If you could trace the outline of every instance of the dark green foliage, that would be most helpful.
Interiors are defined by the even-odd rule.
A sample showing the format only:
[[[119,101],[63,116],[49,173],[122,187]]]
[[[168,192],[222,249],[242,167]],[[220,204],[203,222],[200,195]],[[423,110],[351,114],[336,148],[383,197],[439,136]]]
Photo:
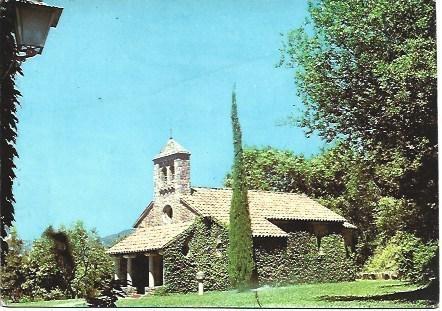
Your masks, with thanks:
[[[334,235],[323,237],[321,243],[322,254],[319,253],[316,241],[316,237],[306,232],[294,232],[289,234],[288,239],[281,239],[277,238],[269,239],[254,239],[256,267],[260,285],[268,284],[271,285],[282,285],[302,283],[329,282],[350,281],[355,279],[357,268],[352,258],[346,258],[346,254],[342,237],[338,235]]]
[[[338,202],[343,210],[366,203],[366,208],[360,209],[362,217],[350,219],[360,226],[362,239],[366,241],[360,251],[362,258],[366,258],[376,244],[383,245],[398,230],[409,232],[426,243],[437,243],[438,237],[438,175],[437,106],[436,30],[435,23],[436,17],[435,0],[406,0],[402,1],[378,0],[316,0],[310,2],[309,11],[310,17],[306,25],[289,33],[283,52],[283,63],[294,68],[296,87],[305,107],[304,114],[294,117],[295,124],[305,127],[310,133],[315,131],[329,142],[338,138],[346,142],[348,150],[354,150],[363,170],[350,172],[348,186],[358,191],[349,192],[351,199],[347,207]],[[434,276],[438,267],[434,264]],[[370,182],[360,185],[361,180]]]
[[[22,286],[25,280],[25,275],[23,270],[24,262],[23,242],[18,236],[15,228],[11,228],[10,237],[8,241],[9,249],[8,253],[6,255],[6,259],[5,264],[1,266],[0,271],[0,287],[2,296],[12,300],[12,301],[17,302],[23,294]]]
[[[53,295],[60,296],[56,298],[65,298],[65,294],[60,289],[66,286],[61,268],[57,263],[56,256],[52,250],[53,244],[51,240],[43,233],[42,237],[34,242],[31,250],[27,258],[27,263],[25,267],[26,280],[23,285],[25,295],[29,300],[46,299],[55,299]]]
[[[18,266],[13,267],[8,264],[4,267],[10,270],[15,269],[23,274],[23,280],[20,287],[22,290],[18,299],[34,300],[45,299],[43,300],[82,297],[94,297],[98,295],[102,287],[108,285],[113,275],[113,263],[110,257],[105,253],[105,249],[101,244],[97,234],[93,231],[87,231],[79,221],[72,228],[62,229],[56,232],[50,227],[45,232],[42,236],[34,242],[29,253],[24,255]]]
[[[232,176],[232,198],[230,210],[229,233],[229,246],[228,250],[229,274],[232,285],[240,290],[250,287],[251,276],[254,267],[253,258],[253,252],[251,224],[248,205],[246,177],[246,173],[244,165],[242,143],[242,137],[237,110],[236,95],[234,91],[232,94],[232,110],[231,114],[233,134],[234,154],[234,160]]]
[[[96,308],[103,307],[110,308],[110,307],[114,308],[117,307],[116,303],[119,297],[122,298],[126,296],[125,292],[123,291],[121,281],[119,280],[111,280],[109,281],[103,281],[100,287],[101,289],[100,293],[99,293],[98,297],[86,297],[86,300],[88,307],[92,307]]]
[[[113,262],[110,256],[105,253],[105,247],[102,245],[97,233],[93,230],[89,231],[85,229],[82,222],[77,222],[73,227],[67,230],[72,246],[72,250],[75,262],[75,273],[71,283],[74,295],[78,297],[91,297],[97,294],[104,281],[107,287],[113,276]]]
[[[384,244],[378,246],[374,255],[368,263],[365,268],[368,272],[383,272],[387,271],[396,272],[400,278],[411,281],[415,283],[424,284],[428,283],[434,275],[433,267],[438,266],[437,262],[438,254],[438,244],[434,242],[425,243],[420,239],[409,233],[399,231],[390,239]]]
[[[245,169],[248,188],[269,191],[294,192],[300,192],[304,193],[308,191],[307,166],[308,161],[302,156],[296,156],[291,151],[277,150],[270,147],[261,149],[247,148],[243,151],[243,162]],[[230,173],[226,176],[225,187],[232,187],[232,174]]]
[[[17,126],[18,120],[16,116],[17,106],[19,105],[18,98],[21,94],[15,87],[15,77],[17,73],[22,74],[19,61],[15,56],[17,51],[12,31],[13,26],[6,17],[6,13],[3,2],[0,6],[0,100],[0,203],[0,232],[1,236],[0,255],[0,263],[4,265],[5,256],[8,250],[8,246],[5,240],[8,234],[7,231],[11,227],[14,220],[14,196],[12,190],[15,177],[14,168],[15,170],[14,157],[18,156],[15,148],[17,133]]]
[[[347,218],[350,222],[358,226],[360,234],[357,260],[361,265],[371,253],[376,236],[375,215],[376,202],[380,199],[378,188],[368,170],[355,155],[342,144],[338,144],[332,148],[310,159],[306,159],[289,151],[272,149],[268,147],[263,149],[244,149],[244,160],[248,189],[259,190],[304,193],[317,200],[322,204]],[[228,175],[225,186],[231,186],[231,179]]]
[[[336,235],[324,237],[321,243],[321,247],[324,255],[319,256],[316,238],[305,232],[291,233],[289,239],[270,238],[264,239],[256,237],[253,241],[255,249],[254,255],[256,271],[258,275],[260,285],[267,284],[292,284],[304,282],[329,282],[355,280],[356,266],[352,258],[347,258],[342,237]],[[229,280],[227,258],[228,236],[228,229],[210,220],[200,218],[195,223],[164,250],[164,278],[167,284],[166,288],[167,292],[197,292],[198,285],[195,277],[197,271],[205,271],[204,290],[226,290],[231,288]],[[187,256],[182,253],[185,245],[189,245],[189,252]]]
[[[66,232],[62,230],[56,231],[55,232],[51,226],[45,230],[44,234],[52,243],[50,251],[54,256],[56,263],[57,268],[61,271],[62,276],[61,281],[59,284],[61,291],[68,293],[72,296],[73,293],[71,285],[71,282],[74,276],[75,265],[73,256],[72,252],[72,248],[70,240]]]
[[[206,219],[198,219],[195,224],[178,237],[174,242],[165,248],[163,256],[164,262],[164,278],[167,285],[167,291],[172,292],[196,292],[198,289],[198,284],[196,280],[196,273],[202,270],[205,274],[204,286],[205,290],[225,290],[230,288],[230,284],[227,271],[228,261],[226,249],[228,244],[228,234],[227,229],[218,224]],[[187,256],[185,254],[188,250]]]
[[[426,241],[438,238],[437,103],[436,99],[437,89],[435,13],[435,0],[409,0],[401,1],[379,0],[373,1],[351,0],[318,0],[310,2],[310,24],[290,32],[283,55],[286,64],[295,68],[297,88],[306,108],[303,115],[295,117],[297,125],[306,127],[310,132],[315,131],[329,141],[338,138],[343,139],[355,150],[360,151],[366,167],[376,170],[376,166],[397,167],[402,171],[394,178],[395,190],[381,185],[383,194],[407,201],[407,208],[414,211],[412,221],[406,229]]]

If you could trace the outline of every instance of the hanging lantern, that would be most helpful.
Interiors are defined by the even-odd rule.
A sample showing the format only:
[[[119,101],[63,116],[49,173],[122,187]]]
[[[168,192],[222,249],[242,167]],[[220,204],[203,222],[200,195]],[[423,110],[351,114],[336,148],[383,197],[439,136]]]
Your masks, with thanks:
[[[33,1],[15,0],[13,4],[15,11],[15,33],[17,46],[20,52],[31,52],[33,50],[35,55],[37,53],[41,55],[50,27],[56,27],[63,9],[58,7],[51,6],[39,1]]]

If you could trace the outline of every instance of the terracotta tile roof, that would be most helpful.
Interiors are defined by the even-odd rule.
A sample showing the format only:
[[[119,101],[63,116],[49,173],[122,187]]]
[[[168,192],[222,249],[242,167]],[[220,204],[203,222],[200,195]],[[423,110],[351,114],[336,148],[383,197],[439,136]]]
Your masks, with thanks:
[[[143,228],[137,228],[134,232],[118,243],[107,250],[107,254],[119,254],[139,252],[161,249],[183,232],[190,227],[193,222],[187,222],[183,223],[179,223]]]
[[[173,154],[190,154],[190,152],[188,151],[173,139],[171,138],[170,138],[159,154],[154,157],[154,161],[156,159],[162,158]]]
[[[264,191],[256,191],[248,190],[249,205],[249,209],[251,217],[252,231],[253,236],[287,236],[286,232],[271,223],[268,219],[298,220],[317,221],[338,222],[342,223],[347,222],[345,218],[328,209],[305,195],[301,194],[288,193]],[[211,216],[226,224],[229,224],[229,212],[232,193],[232,189],[222,188],[224,189],[202,188],[192,188],[192,193],[182,197],[182,202],[193,208],[203,216]]]
[[[287,233],[269,221],[269,219],[338,222],[343,224],[345,228],[355,229],[356,227],[348,222],[344,218],[304,195],[300,194],[261,191],[248,191],[249,207],[251,218],[252,236],[257,237],[287,237]],[[187,222],[142,228],[138,228],[130,235],[109,249],[106,253],[113,254],[120,254],[162,249],[180,234],[190,227],[193,222]],[[192,194],[182,196],[182,202],[202,216],[211,217],[224,224],[229,225],[229,213],[232,193],[232,189],[192,188]]]

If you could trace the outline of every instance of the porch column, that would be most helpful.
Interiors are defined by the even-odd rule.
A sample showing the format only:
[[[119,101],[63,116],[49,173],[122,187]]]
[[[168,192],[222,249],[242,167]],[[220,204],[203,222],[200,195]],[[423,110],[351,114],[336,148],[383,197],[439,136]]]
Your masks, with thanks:
[[[126,279],[128,283],[128,285],[131,285],[132,287],[132,278],[133,274],[132,267],[133,266],[132,259],[135,258],[135,255],[126,255],[125,258],[127,258],[127,275]]]
[[[115,280],[119,280],[120,268],[120,258],[116,256],[112,259],[114,259],[114,278]]]
[[[149,255],[148,257],[149,269],[149,278],[148,283],[150,288],[152,288],[155,286],[155,282],[154,271],[155,270],[154,263],[154,259],[153,255]]]

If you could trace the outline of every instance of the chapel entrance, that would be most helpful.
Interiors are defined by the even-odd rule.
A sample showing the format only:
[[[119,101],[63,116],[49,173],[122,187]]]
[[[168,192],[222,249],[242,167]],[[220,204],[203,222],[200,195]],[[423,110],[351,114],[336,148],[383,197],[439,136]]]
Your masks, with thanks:
[[[163,274],[164,269],[163,266],[163,256],[158,254],[137,254],[136,256],[132,257],[132,261],[131,265],[132,267],[130,275],[132,281],[131,285],[136,289],[137,293],[141,294],[145,294],[148,289],[164,285]]]
[[[135,257],[134,260],[135,273],[133,274],[132,281],[132,286],[136,288],[138,294],[145,294],[145,289],[148,285],[148,275],[149,271],[148,266],[149,262],[148,261],[148,257],[145,256],[140,254]]]
[[[149,275],[148,286],[152,288],[153,287],[162,286],[164,282],[163,277],[163,256],[161,255],[152,255],[150,256],[149,257]]]
[[[154,257],[154,278],[155,282],[154,286],[162,286],[164,281],[163,278],[163,256],[159,255]]]

